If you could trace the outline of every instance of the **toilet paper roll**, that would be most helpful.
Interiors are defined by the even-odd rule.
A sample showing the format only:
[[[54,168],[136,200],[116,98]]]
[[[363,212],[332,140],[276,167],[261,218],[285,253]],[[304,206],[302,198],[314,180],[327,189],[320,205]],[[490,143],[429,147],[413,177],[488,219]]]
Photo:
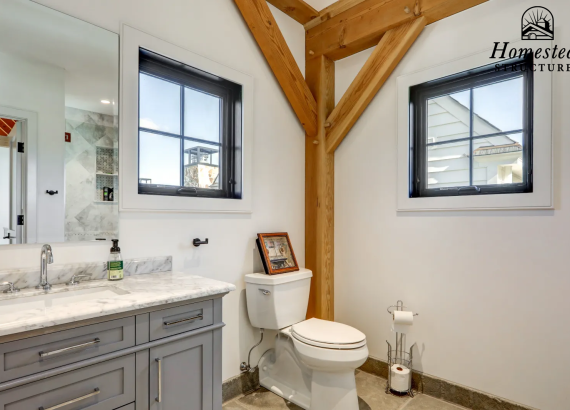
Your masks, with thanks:
[[[410,384],[411,371],[406,367],[402,365],[398,364],[393,364],[390,369],[391,374],[390,383],[390,388],[395,391],[400,392],[407,392],[409,388]]]
[[[398,333],[404,333],[404,334],[409,332],[410,328],[413,324],[413,312],[403,311],[393,311],[392,331]]]

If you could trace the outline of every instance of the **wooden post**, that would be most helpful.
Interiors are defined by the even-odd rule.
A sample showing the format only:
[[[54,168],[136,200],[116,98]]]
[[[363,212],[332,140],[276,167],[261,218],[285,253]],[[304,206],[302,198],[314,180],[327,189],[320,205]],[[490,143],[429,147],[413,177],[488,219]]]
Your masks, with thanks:
[[[306,136],[306,184],[305,189],[306,213],[305,217],[306,255],[306,267],[313,271],[309,304],[307,318],[315,317],[327,320],[334,320],[334,153],[327,153],[325,141],[326,137],[326,120],[334,108],[334,62],[323,55],[306,63],[306,81],[317,102],[317,137]]]

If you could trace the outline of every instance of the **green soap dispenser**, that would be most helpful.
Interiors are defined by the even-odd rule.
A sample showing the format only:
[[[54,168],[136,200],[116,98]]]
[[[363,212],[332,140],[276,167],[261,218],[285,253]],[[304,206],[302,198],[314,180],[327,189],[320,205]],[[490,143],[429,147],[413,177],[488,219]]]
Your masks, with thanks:
[[[124,278],[123,267],[123,261],[118,244],[119,240],[117,239],[112,239],[113,245],[111,249],[107,265],[108,276],[108,280],[113,281],[121,280]]]

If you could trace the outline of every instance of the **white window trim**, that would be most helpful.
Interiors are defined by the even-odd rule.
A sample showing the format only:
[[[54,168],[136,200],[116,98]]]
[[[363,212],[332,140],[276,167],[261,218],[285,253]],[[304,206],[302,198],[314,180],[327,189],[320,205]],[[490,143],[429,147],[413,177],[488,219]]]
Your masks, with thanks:
[[[398,90],[398,150],[397,203],[398,211],[435,211],[466,210],[553,209],[552,120],[552,73],[536,71],[534,78],[534,125],[533,148],[533,193],[436,197],[409,198],[409,177],[409,119],[410,87],[437,79],[494,63],[499,64],[501,60],[490,60],[493,48],[489,50],[416,72],[403,75],[397,78]],[[509,44],[509,48],[536,48],[536,42],[528,41],[514,41]],[[541,47],[552,47],[551,42],[541,42]],[[538,63],[551,64],[551,59],[541,59]]]
[[[120,184],[119,207],[120,211],[194,212],[201,213],[252,213],[252,164],[253,142],[253,78],[245,74],[126,25],[122,25],[121,34],[121,79],[119,156]],[[138,105],[139,51],[141,47],[242,85],[243,123],[242,135],[243,143],[243,190],[241,199],[226,199],[145,195],[138,194]]]

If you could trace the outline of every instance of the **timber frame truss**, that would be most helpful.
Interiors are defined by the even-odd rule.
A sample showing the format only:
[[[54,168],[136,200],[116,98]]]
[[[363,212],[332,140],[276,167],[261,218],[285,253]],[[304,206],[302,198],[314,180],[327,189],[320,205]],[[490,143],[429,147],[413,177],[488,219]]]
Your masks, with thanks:
[[[334,153],[369,104],[421,33],[425,26],[480,4],[489,0],[340,0],[319,12],[302,0],[234,0],[306,133],[305,188],[305,225],[306,267],[313,271],[307,316],[334,321]],[[304,77],[297,64],[266,2],[268,2],[304,26],[306,67]],[[375,46],[373,52],[336,106],[334,90],[335,61]]]

